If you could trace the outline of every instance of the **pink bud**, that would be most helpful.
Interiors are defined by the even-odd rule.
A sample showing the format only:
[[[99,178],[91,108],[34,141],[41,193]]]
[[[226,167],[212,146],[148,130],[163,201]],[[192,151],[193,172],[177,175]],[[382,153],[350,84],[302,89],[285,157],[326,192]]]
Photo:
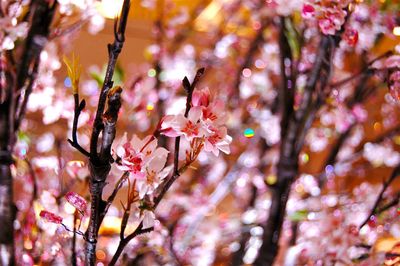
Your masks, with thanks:
[[[303,5],[302,13],[302,17],[307,19],[312,18],[315,14],[315,9],[312,5],[306,4]]]
[[[346,30],[343,37],[347,44],[352,47],[356,45],[358,41],[358,31],[354,29],[346,29]]]
[[[44,210],[42,210],[39,215],[41,215],[39,216],[49,222],[59,224],[61,224],[63,219],[62,217],[55,214],[51,212]]]
[[[77,209],[77,210],[81,212],[85,212],[87,204],[86,200],[75,192],[68,192],[65,196],[66,200]]]

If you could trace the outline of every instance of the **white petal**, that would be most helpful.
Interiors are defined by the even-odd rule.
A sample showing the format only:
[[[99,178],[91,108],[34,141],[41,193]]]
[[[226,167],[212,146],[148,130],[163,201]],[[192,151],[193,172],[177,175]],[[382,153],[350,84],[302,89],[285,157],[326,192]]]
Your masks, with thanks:
[[[133,149],[138,152],[142,148],[143,144],[142,146],[142,140],[141,140],[134,134],[131,139],[131,144]]]
[[[159,173],[163,168],[165,166],[166,160],[167,158],[163,156],[156,156],[158,157],[154,157],[149,163],[149,171],[154,171],[155,173]]]
[[[127,137],[127,133],[126,131],[120,140],[119,140],[118,144],[117,144],[115,149],[118,156],[123,157],[124,153],[125,155],[125,149],[124,151],[123,145],[128,142]]]
[[[202,114],[202,108],[199,106],[194,106],[196,107],[192,107],[189,112],[188,117],[189,120],[195,123],[197,123],[197,122],[200,118]]]
[[[144,139],[147,141],[142,144],[147,146],[142,151],[146,158],[148,156],[153,156],[153,153],[157,146],[157,139],[152,140],[149,144],[148,142],[152,136],[149,136]],[[145,144],[148,143],[147,145]]]
[[[154,226],[155,222],[155,214],[151,211],[145,210],[144,212],[143,225],[142,229],[146,229]]]
[[[223,143],[217,145],[218,149],[225,153],[226,154],[230,154],[230,149],[229,144]]]

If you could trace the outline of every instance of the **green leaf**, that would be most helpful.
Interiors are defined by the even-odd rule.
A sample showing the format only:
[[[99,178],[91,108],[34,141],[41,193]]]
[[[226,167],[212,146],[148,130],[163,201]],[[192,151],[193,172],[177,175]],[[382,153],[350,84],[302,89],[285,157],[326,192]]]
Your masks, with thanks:
[[[30,143],[30,139],[28,135],[24,132],[23,131],[19,131],[17,136],[18,140],[19,141],[24,142],[29,144]]]
[[[114,83],[113,85],[115,86],[122,85],[125,75],[125,74],[122,68],[119,64],[117,64],[114,71],[113,79]],[[105,64],[102,69],[100,73],[98,72],[92,71],[94,72],[89,73],[91,77],[92,78],[97,82],[99,87],[102,87],[104,81],[105,73],[106,75],[107,64]]]
[[[292,20],[289,18],[285,18],[285,29],[286,27],[285,35],[288,41],[288,43],[291,49],[293,58],[294,59],[296,60],[299,59],[300,53],[301,52],[300,50],[299,35],[293,24]]]
[[[114,86],[121,85],[122,85],[125,75],[125,74],[122,68],[118,63],[115,68],[114,74],[113,77],[114,82]]]
[[[89,74],[93,80],[94,79],[97,83],[99,87],[101,87],[103,83],[104,77],[102,78],[101,74],[97,72],[90,72]]]
[[[292,221],[297,222],[306,220],[308,215],[308,210],[299,210],[295,212],[289,216],[289,219]]]

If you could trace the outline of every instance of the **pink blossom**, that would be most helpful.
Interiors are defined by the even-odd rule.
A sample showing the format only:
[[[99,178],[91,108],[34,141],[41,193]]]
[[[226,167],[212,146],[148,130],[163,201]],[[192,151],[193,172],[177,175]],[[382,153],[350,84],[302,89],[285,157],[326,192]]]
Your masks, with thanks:
[[[348,45],[353,47],[357,44],[358,40],[358,31],[350,28],[351,29],[346,29],[346,30],[343,37],[346,42]]]
[[[399,72],[398,70],[391,73],[389,79],[389,91],[391,95],[396,101],[400,101],[400,70]]]
[[[400,55],[393,55],[389,57],[385,60],[384,65],[385,68],[400,68]]]
[[[302,17],[308,19],[314,17],[315,13],[315,9],[312,5],[308,4],[304,4],[302,10]]]
[[[210,101],[210,92],[208,88],[204,88],[206,89],[198,90],[194,90],[192,97],[192,105],[195,106],[203,106],[207,107],[209,105]]]
[[[333,35],[340,29],[343,24],[345,20],[345,18],[346,12],[340,9],[340,7],[335,8],[337,9],[331,8],[329,8],[323,11],[323,15],[322,16],[319,20],[319,27],[323,34],[328,35]]]
[[[226,127],[221,127],[214,130],[213,130],[211,134],[205,138],[205,145],[204,150],[208,152],[212,152],[214,155],[218,156],[220,150],[225,153],[228,154],[230,153],[230,148],[229,146],[232,141],[232,137],[228,135],[227,136],[227,131]]]
[[[55,214],[51,212],[44,210],[42,210],[39,215],[42,218],[47,221],[52,223],[61,224],[63,220],[63,218],[62,217]]]
[[[209,105],[210,106],[204,107],[202,109],[202,121],[209,124],[219,125],[223,125],[225,122],[226,118],[224,110],[224,103],[220,100],[216,100],[216,101]]]
[[[199,122],[202,114],[202,109],[199,105],[191,108],[188,114],[187,118],[181,114],[173,116],[172,115],[164,117],[161,126],[161,130],[162,134],[170,137],[183,136],[190,141],[194,138],[198,138],[204,136],[203,131]]]
[[[167,154],[160,150],[154,155],[153,159],[149,163],[145,170],[146,174],[144,179],[137,180],[137,187],[139,194],[139,198],[143,199],[146,194],[151,195],[159,185],[170,173],[172,169],[172,165],[164,168],[167,158]]]
[[[87,203],[85,199],[78,194],[74,192],[68,192],[65,196],[66,200],[80,212],[83,213],[85,212],[87,205]]]
[[[165,164],[168,151],[163,148],[157,147],[157,139],[154,138],[154,136],[148,136],[141,141],[135,134],[129,142],[127,139],[126,133],[116,148],[116,154],[120,159],[116,167],[123,171],[127,171],[136,178],[141,179],[145,179],[147,172],[146,172],[148,168],[154,169],[161,170]]]
[[[319,20],[319,26],[323,34],[328,35],[334,35],[336,31],[336,30],[331,20],[329,19],[324,19],[326,18]]]
[[[226,153],[230,152],[229,145],[233,139],[227,134],[226,126],[225,128],[224,125],[226,118],[224,110],[224,103],[220,100],[210,101],[210,94],[208,89],[201,90],[195,90],[192,100],[193,107],[190,110],[187,118],[181,114],[177,115],[169,115],[163,118],[160,124],[160,130],[162,134],[171,137],[183,136],[186,140],[191,141],[195,138],[204,138],[205,142],[205,151],[212,152],[216,155],[218,155],[220,150]]]
[[[358,122],[365,122],[368,116],[368,114],[366,110],[361,106],[363,105],[357,104],[352,109],[352,113]]]

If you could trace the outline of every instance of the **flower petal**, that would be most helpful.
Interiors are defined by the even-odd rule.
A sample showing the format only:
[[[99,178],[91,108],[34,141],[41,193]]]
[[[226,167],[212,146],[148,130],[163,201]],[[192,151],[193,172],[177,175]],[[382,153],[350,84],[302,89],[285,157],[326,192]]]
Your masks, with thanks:
[[[142,229],[146,229],[154,226],[155,222],[155,216],[154,212],[146,210],[145,210],[143,215],[144,215],[143,221],[143,225]]]

